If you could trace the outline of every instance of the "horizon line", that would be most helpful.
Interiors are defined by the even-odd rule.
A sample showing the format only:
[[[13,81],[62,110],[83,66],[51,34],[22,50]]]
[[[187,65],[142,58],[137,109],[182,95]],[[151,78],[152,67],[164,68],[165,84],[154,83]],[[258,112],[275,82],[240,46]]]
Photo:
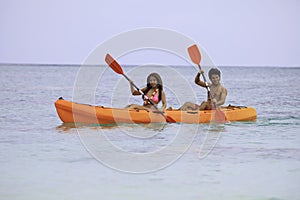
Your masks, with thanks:
[[[89,66],[105,66],[101,64],[74,64],[70,63],[66,64],[58,63],[1,63],[0,61],[0,66],[9,65],[15,65],[24,66],[28,65],[35,66],[75,66],[77,67],[82,65]],[[217,67],[270,67],[289,68],[300,68],[300,65],[291,65],[287,66],[273,65],[217,65]],[[178,64],[180,65],[171,64],[167,64],[170,66],[183,67],[188,66],[190,65],[186,65]],[[142,64],[140,64],[123,64],[123,66],[138,66]],[[205,67],[210,67],[208,66],[202,66]]]

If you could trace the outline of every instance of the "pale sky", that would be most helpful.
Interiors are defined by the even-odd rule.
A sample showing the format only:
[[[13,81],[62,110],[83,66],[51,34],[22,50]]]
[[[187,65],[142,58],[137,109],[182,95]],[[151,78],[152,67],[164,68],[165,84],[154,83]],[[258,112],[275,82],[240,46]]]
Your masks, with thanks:
[[[91,51],[92,51],[100,44],[118,34],[138,28],[149,27],[154,27],[174,30],[191,38],[204,48],[216,65],[253,66],[300,66],[300,1],[296,0],[196,0],[173,1],[153,0],[149,1],[135,0],[119,0],[84,0],[80,1],[72,0],[0,0],[0,63],[21,63],[82,64]],[[126,60],[127,64],[140,64],[144,60],[140,57],[136,58],[134,56]],[[176,64],[170,58],[170,64]]]

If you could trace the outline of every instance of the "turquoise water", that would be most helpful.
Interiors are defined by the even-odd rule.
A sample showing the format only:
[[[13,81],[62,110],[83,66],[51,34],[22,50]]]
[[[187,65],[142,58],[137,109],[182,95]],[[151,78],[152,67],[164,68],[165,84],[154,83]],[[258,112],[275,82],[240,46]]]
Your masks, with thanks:
[[[223,125],[164,124],[158,125],[135,125],[123,124],[119,126],[81,126],[77,128],[69,124],[62,124],[57,115],[53,104],[58,97],[62,96],[68,100],[72,100],[75,81],[79,70],[78,66],[59,66],[1,65],[0,70],[1,105],[0,120],[1,129],[0,134],[0,191],[1,199],[158,199],[299,199],[300,173],[300,109],[299,105],[300,87],[300,68],[242,67],[222,67],[222,81],[229,91],[226,104],[251,106],[256,108],[258,115],[257,122],[235,122]],[[95,102],[80,102],[107,106],[122,107],[129,103],[140,103],[140,97],[130,97],[129,86],[124,79],[107,69],[101,78],[95,92]],[[167,96],[168,106],[178,107],[181,103],[175,97],[181,94],[174,93],[173,87],[178,87],[180,92],[184,93],[185,88],[181,88],[178,80],[163,76]],[[99,140],[100,134],[121,150],[137,155],[150,155],[163,149],[169,150],[148,158],[159,156],[155,162],[140,161],[114,152],[103,140]],[[205,90],[193,85],[195,68],[181,66],[173,68],[188,81],[199,99],[198,103],[205,98]],[[141,87],[144,82],[147,74],[143,74],[139,77],[133,76],[135,68],[126,66],[125,70]],[[183,135],[174,148],[168,149],[174,141]],[[152,70],[160,72],[160,67]],[[122,97],[127,98],[123,103]]]

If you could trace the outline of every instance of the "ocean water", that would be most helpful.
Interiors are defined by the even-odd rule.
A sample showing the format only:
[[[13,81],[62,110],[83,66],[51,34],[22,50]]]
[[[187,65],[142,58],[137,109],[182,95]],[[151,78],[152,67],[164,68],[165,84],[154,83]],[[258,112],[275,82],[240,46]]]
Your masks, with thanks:
[[[131,199],[253,199],[287,200],[300,199],[300,100],[300,68],[274,67],[222,67],[222,82],[228,90],[227,104],[249,106],[256,108],[259,118],[253,122],[234,122],[222,125],[206,124],[169,124],[147,125],[125,124],[106,126],[95,125],[91,126],[68,124],[63,124],[57,116],[54,103],[58,97],[62,96],[69,101],[74,99],[75,83],[78,79],[80,71],[79,66],[41,65],[0,65],[1,108],[0,117],[0,199]],[[195,68],[184,66],[171,66],[172,70],[181,76],[182,80],[167,74],[161,67],[146,68],[161,73],[164,82],[168,105],[177,108],[183,101],[191,99],[196,95],[198,103],[206,98],[205,90],[194,85]],[[122,107],[129,103],[141,103],[140,97],[132,97],[129,93],[129,85],[123,77],[114,73],[110,69],[106,69],[97,83],[93,101],[85,103],[108,106]],[[143,86],[147,73],[141,74],[141,68],[127,66],[123,68],[139,86]],[[183,86],[183,82],[189,83],[190,90]],[[86,83],[91,80],[87,76]]]

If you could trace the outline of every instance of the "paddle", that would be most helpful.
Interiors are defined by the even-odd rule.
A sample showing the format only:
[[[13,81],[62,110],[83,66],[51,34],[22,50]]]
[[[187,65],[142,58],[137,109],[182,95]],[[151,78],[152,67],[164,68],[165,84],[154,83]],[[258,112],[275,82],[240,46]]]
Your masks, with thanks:
[[[195,63],[199,68],[201,72],[200,60],[201,62],[201,55],[199,50],[196,44],[193,45],[189,47],[188,48],[188,52],[191,59],[193,63]],[[219,109],[214,101],[213,103],[215,110],[215,121],[220,123],[224,123],[227,122],[226,116],[225,116],[224,112],[222,112],[220,108]],[[207,90],[210,96],[211,100],[213,100],[213,96],[212,95],[209,87],[205,77],[204,73],[201,73],[205,83],[206,87]]]
[[[106,54],[105,60],[106,62],[116,73],[121,74],[130,82],[131,81],[124,73],[121,66],[119,64],[113,57],[108,54]],[[158,107],[140,90],[132,81],[131,83],[144,97],[158,112],[165,118],[167,122],[171,123],[175,123],[176,122],[172,117],[168,116],[166,116],[163,112],[159,111]]]

